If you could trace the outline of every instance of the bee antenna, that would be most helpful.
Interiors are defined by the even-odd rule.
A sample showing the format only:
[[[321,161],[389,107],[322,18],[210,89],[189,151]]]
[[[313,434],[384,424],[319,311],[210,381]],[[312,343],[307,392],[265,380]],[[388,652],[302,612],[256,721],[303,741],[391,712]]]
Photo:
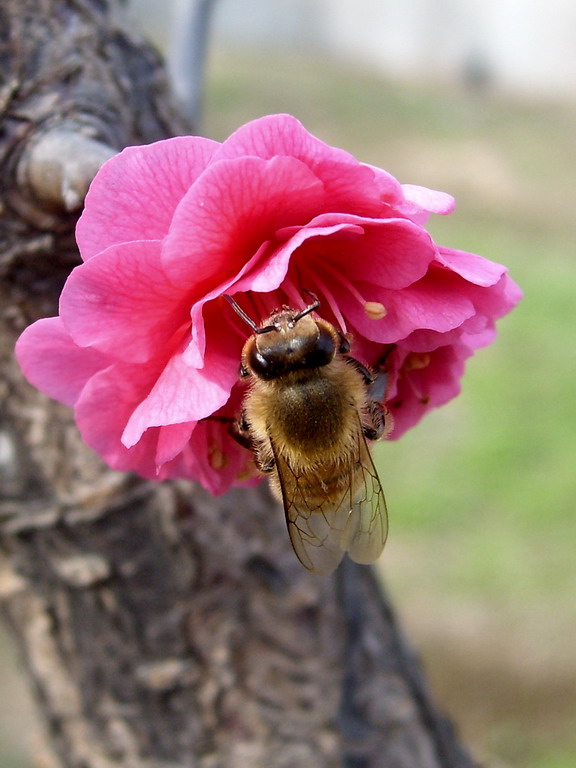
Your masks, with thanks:
[[[255,322],[251,319],[231,296],[227,294],[223,294],[224,297],[228,302],[237,314],[250,326],[254,332],[258,332],[258,327]]]
[[[310,291],[304,288],[304,292],[308,294],[312,299],[313,303],[309,305],[300,312],[294,317],[294,322],[297,322],[305,316],[310,313],[314,311],[320,307],[320,302],[316,295]]]
[[[271,325],[263,327],[258,327],[255,322],[251,319],[231,296],[227,294],[223,294],[224,297],[236,312],[250,327],[257,335],[275,330],[275,326]]]

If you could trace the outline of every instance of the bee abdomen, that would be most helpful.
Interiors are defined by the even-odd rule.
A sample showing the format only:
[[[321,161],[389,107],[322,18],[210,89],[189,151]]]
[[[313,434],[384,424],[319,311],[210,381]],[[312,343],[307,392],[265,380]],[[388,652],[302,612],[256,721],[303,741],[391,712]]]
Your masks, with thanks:
[[[286,490],[289,497],[306,501],[306,508],[311,512],[324,510],[329,506],[339,506],[345,496],[353,495],[357,484],[355,481],[358,474],[355,467],[349,464],[331,462],[323,466],[307,467],[299,471],[292,467],[293,472],[290,477],[283,477],[287,486]]]

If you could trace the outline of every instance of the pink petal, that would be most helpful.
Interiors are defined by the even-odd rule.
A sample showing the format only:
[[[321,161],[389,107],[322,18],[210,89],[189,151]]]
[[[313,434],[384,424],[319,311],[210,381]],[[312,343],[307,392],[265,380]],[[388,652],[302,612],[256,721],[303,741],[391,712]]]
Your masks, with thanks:
[[[288,114],[277,114],[262,117],[244,124],[229,136],[223,143],[215,156],[215,160],[252,156],[269,159],[279,155],[292,157],[305,161],[307,165],[316,164],[327,158],[354,164],[359,163],[352,155],[343,150],[329,146],[308,132],[296,118]]]
[[[194,424],[167,428],[153,427],[147,430],[135,445],[127,447],[121,441],[122,433],[131,414],[150,386],[150,378],[155,372],[150,368],[117,364],[96,374],[85,387],[76,405],[75,416],[84,441],[104,459],[109,466],[120,471],[133,471],[151,480],[160,480],[170,476],[181,477],[189,476],[181,454],[187,443],[184,438],[189,438]]]
[[[120,439],[125,424],[138,401],[142,398],[144,382],[134,375],[135,366],[122,366],[118,365],[96,374],[85,388],[76,408],[76,419],[84,439],[112,468],[122,471],[133,471],[152,480],[160,480],[175,477],[197,480],[213,493],[222,493],[232,485],[253,485],[262,479],[254,476],[254,467],[251,453],[237,444],[229,435],[226,424],[215,420],[148,428],[135,445],[127,448]]]
[[[158,468],[162,467],[181,453],[189,442],[192,434],[196,426],[196,422],[189,422],[185,423],[175,424],[160,427],[158,431],[157,445],[155,455],[155,462]]]
[[[190,476],[195,478],[206,488],[215,494],[223,493],[232,486],[252,486],[261,482],[262,477],[256,470],[252,452],[239,445],[229,434],[230,421],[238,419],[246,387],[238,382],[233,388],[228,402],[212,416],[198,423],[187,446],[183,450],[182,459]]]
[[[278,288],[287,274],[291,259],[301,246],[306,243],[312,249],[320,247],[324,240],[333,236],[339,240],[356,240],[358,235],[362,235],[362,228],[356,225],[344,222],[327,226],[315,226],[311,224],[304,227],[294,228],[288,228],[277,233],[282,237],[292,231],[293,233],[288,241],[267,254],[267,258],[258,266],[233,283],[236,292],[244,291],[269,292]]]
[[[374,182],[378,188],[381,201],[389,208],[389,215],[393,217],[397,216],[399,212],[403,213],[403,208],[405,205],[404,194],[402,190],[402,186],[393,175],[381,168],[365,163],[361,164],[371,170],[374,176]]]
[[[212,414],[228,401],[233,384],[237,381],[239,356],[227,355],[226,339],[224,348],[214,345],[208,345],[204,357],[205,368],[200,369],[190,366],[185,360],[182,351],[173,355],[155,382],[147,396],[141,400],[130,417],[122,436],[123,443],[129,447],[137,443],[145,431],[151,427],[167,425],[200,420]],[[236,343],[236,350],[240,346]]]
[[[96,350],[80,348],[76,345],[59,317],[41,319],[27,328],[18,339],[15,350],[18,361],[26,377],[31,384],[49,396],[69,406],[74,405],[87,381],[96,373],[110,364],[110,359]]]
[[[223,493],[232,486],[245,486],[258,484],[263,478],[256,470],[252,452],[240,446],[229,434],[229,423],[238,417],[245,388],[238,384],[233,387],[229,401],[222,408],[210,417],[195,424],[160,428],[156,458],[160,457],[164,432],[180,431],[179,438],[174,437],[174,451],[177,442],[181,442],[181,451],[158,469],[158,479],[169,477],[186,477],[197,481],[214,494]],[[184,442],[186,426],[191,428],[189,441]]]
[[[503,274],[496,284],[486,287],[470,284],[466,285],[466,294],[470,297],[474,304],[478,313],[488,319],[494,320],[508,313],[518,302],[522,298],[522,293],[518,287],[507,274]]]
[[[133,471],[150,479],[158,479],[158,470],[155,458],[158,429],[149,430],[135,446],[126,448],[121,441],[122,430],[141,393],[140,388],[129,374],[128,368],[123,370],[118,366],[112,366],[92,377],[84,389],[75,410],[76,421],[86,444],[98,453],[110,467],[120,471]]]
[[[472,350],[477,350],[494,342],[497,332],[494,322],[489,322],[483,331],[472,335],[464,333],[462,336],[462,343],[464,344]]]
[[[306,258],[314,259],[313,268],[323,275],[325,270],[331,272],[337,280],[341,278],[347,281],[361,280],[397,290],[410,285],[425,275],[431,262],[436,257],[436,248],[429,234],[419,226],[405,219],[375,219],[344,214],[329,213],[317,216],[304,228],[293,227],[280,230],[278,234],[282,237],[294,236],[304,229],[325,236],[324,240],[314,241]]]
[[[392,291],[365,283],[358,283],[357,288],[366,300],[378,302],[383,305],[386,315],[380,319],[371,319],[366,313],[364,306],[357,301],[340,294],[340,305],[346,312],[347,319],[362,335],[371,340],[386,344],[398,342],[416,330],[423,329],[445,333],[461,326],[464,321],[475,314],[474,304],[465,294],[456,290],[453,281],[443,279],[433,272],[420,281],[400,291]]]
[[[327,243],[330,265],[351,281],[359,280],[392,289],[398,290],[410,285],[425,275],[429,265],[436,253],[436,249],[428,233],[410,221],[403,219],[387,219],[383,220],[365,220],[364,234],[353,242],[337,242],[337,237],[333,237],[334,245]]]
[[[163,238],[168,231],[174,210],[188,189],[208,164],[215,151],[220,145],[216,142],[201,137],[183,136],[157,142],[149,145],[128,147],[104,164],[93,181],[86,197],[85,209],[78,223],[76,234],[77,241],[84,260],[114,244],[136,240],[154,240]]]
[[[204,366],[203,359],[206,342],[206,326],[207,322],[204,317],[205,309],[216,308],[218,318],[230,316],[231,309],[219,301],[212,305],[213,300],[219,300],[224,293],[234,294],[249,291],[269,294],[275,291],[285,278],[293,252],[306,239],[336,231],[348,225],[319,229],[294,228],[295,234],[287,243],[275,249],[266,241],[249,261],[242,266],[238,274],[219,285],[194,304],[191,314],[192,320],[192,339],[184,354],[184,359],[187,364],[200,368]],[[218,343],[222,343],[222,339],[230,330],[225,327]],[[233,350],[233,354],[240,358],[240,350]]]
[[[174,284],[193,287],[195,298],[234,276],[261,246],[263,242],[273,238],[277,229],[281,226],[306,223],[322,205],[324,194],[322,183],[298,160],[283,157],[266,160],[251,157],[212,164],[183,199],[175,214],[169,235],[166,239],[163,255],[164,268]]]
[[[504,273],[507,272],[507,267],[472,253],[443,247],[439,247],[438,251],[437,260],[443,265],[455,272],[468,281],[475,284],[483,286],[491,286],[498,282]]]
[[[403,347],[417,353],[432,352],[440,347],[462,342],[462,338],[465,334],[463,329],[467,323],[463,323],[463,326],[452,329],[451,331],[441,332],[430,330],[419,329],[413,332],[402,341]]]
[[[166,278],[160,261],[161,243],[157,241],[144,241],[113,246],[73,270],[65,285],[61,298],[60,309],[61,317],[78,345],[92,347],[127,362],[144,362],[158,355],[166,356],[175,335],[186,321],[190,322],[188,297]]]
[[[191,311],[192,327],[191,340],[183,356],[184,362],[196,368],[202,368],[204,364],[204,355],[206,343],[206,324],[204,318],[204,307],[209,307],[214,300],[218,300],[233,287],[239,278],[251,271],[253,266],[262,262],[266,263],[264,258],[270,244],[265,242],[249,261],[244,264],[236,277],[230,278],[212,290],[194,304]],[[226,316],[230,311],[228,306],[219,301],[218,306],[219,317]]]
[[[431,353],[428,365],[406,371],[402,370],[397,380],[395,394],[390,401],[391,411],[394,421],[394,427],[391,437],[396,439],[413,426],[431,409],[442,405],[457,396],[460,390],[460,381],[464,371],[465,360],[472,354],[472,350],[462,344],[455,344],[441,347]],[[405,360],[409,350],[402,347],[398,350],[399,357]]]
[[[252,454],[233,440],[220,422],[206,419],[198,424],[183,455],[183,459],[189,469],[190,474],[215,495],[224,494],[232,485],[252,486],[262,482],[262,476],[256,472]]]
[[[443,192],[416,185],[408,184],[403,184],[402,189],[406,203],[403,209],[407,212],[412,212],[417,213],[422,211],[442,215],[450,214],[455,209],[455,199],[450,195]]]
[[[351,214],[376,215],[382,211],[382,202],[402,201],[402,192],[399,184],[393,176],[382,171],[375,179],[376,170],[358,161],[349,153],[325,143],[308,132],[294,116],[281,114],[266,116],[242,126],[223,143],[214,159],[231,158],[253,155],[257,157],[270,158],[280,155],[296,158],[307,165],[323,183],[331,210],[344,210]]]
[[[402,193],[399,183],[390,174],[381,173],[377,183],[374,169],[361,163],[345,151],[328,145],[308,132],[297,119],[290,115],[279,114],[266,116],[245,124],[228,138],[215,155],[214,160],[238,158],[250,155],[268,159],[277,156],[294,157],[306,164],[323,183],[332,210],[345,210],[350,213],[375,215],[382,210],[382,202],[402,201]]]
[[[244,266],[235,279],[231,279],[208,294],[194,305],[192,312],[192,342],[184,354],[185,362],[200,368],[205,346],[205,332],[204,307],[227,292],[234,294],[249,291],[268,294],[274,292],[281,284],[287,274],[291,259],[300,246],[304,243],[339,233],[341,237],[353,237],[363,231],[358,226],[344,223],[328,227],[319,227],[287,228],[277,233],[282,237],[287,236],[294,231],[287,243],[273,250],[267,243]],[[225,312],[231,311],[226,307]]]

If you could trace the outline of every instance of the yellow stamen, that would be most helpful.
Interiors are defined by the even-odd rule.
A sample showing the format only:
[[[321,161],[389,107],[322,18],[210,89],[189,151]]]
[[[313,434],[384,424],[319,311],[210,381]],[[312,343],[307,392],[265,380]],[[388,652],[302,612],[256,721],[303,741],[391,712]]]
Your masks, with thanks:
[[[383,318],[387,315],[387,311],[385,307],[382,303],[374,301],[366,301],[364,304],[364,309],[365,313],[369,319],[374,320],[378,320]]]
[[[218,471],[223,469],[228,463],[228,459],[224,453],[220,449],[216,444],[214,444],[208,448],[208,459],[210,466],[214,469]]]
[[[412,352],[406,359],[403,365],[403,368],[408,371],[413,370],[422,369],[426,367],[430,364],[430,353],[418,353]]]

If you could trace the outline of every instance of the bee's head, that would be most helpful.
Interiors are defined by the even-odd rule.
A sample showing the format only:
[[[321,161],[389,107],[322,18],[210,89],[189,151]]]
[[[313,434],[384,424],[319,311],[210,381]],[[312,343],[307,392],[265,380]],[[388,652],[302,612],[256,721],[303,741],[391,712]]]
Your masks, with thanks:
[[[242,361],[245,368],[258,377],[264,379],[274,379],[296,370],[316,368],[330,364],[341,345],[341,337],[333,326],[325,320],[312,317],[312,312],[319,307],[319,301],[314,297],[314,303],[300,311],[286,308],[272,314],[259,328],[240,310],[239,314],[252,326],[254,333],[247,341],[242,352]],[[231,300],[236,311],[241,309]]]

